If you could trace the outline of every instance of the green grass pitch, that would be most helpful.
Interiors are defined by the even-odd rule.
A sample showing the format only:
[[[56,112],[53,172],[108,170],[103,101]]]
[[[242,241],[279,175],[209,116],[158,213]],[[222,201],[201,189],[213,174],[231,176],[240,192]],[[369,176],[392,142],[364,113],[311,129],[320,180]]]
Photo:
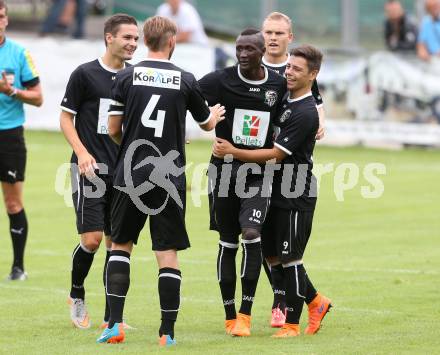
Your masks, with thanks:
[[[316,336],[281,340],[269,338],[273,331],[269,326],[271,291],[265,275],[261,274],[253,312],[252,334],[250,338],[234,338],[224,335],[223,310],[216,278],[217,234],[208,231],[207,199],[203,197],[201,208],[194,207],[188,191],[187,222],[192,248],[179,254],[183,276],[181,309],[176,327],[177,348],[159,349],[157,345],[157,332],[160,317],[157,290],[157,269],[148,234],[145,230],[132,256],[131,284],[126,303],[125,316],[127,322],[138,329],[127,332],[126,343],[118,345],[96,344],[95,340],[100,334],[98,328],[103,316],[104,294],[102,283],[103,248],[98,252],[86,283],[86,297],[92,322],[91,329],[83,331],[71,327],[66,301],[69,287],[71,253],[77,241],[73,209],[65,206],[63,198],[54,192],[56,167],[69,160],[70,150],[60,133],[27,131],[26,135],[28,150],[28,164],[25,189],[25,204],[30,226],[25,263],[30,278],[25,282],[12,283],[4,280],[9,272],[12,255],[7,220],[2,204],[0,210],[0,354],[34,354],[155,353],[160,351],[197,354],[356,354],[439,353],[440,309],[438,299],[440,288],[440,234],[439,201],[440,151],[426,150],[389,151],[359,148],[331,148],[318,146],[315,151],[315,163],[326,164],[356,163],[360,168],[359,183],[344,195],[344,202],[337,201],[334,191],[335,174],[323,175],[312,235],[305,257],[305,264],[311,278],[319,290],[333,300],[334,307],[324,321],[322,329]],[[361,195],[361,185],[369,186],[362,174],[364,166],[372,162],[384,163],[387,173],[381,177],[385,188],[381,198],[364,200]],[[210,154],[210,143],[193,141],[187,148],[187,162],[206,162]],[[307,314],[304,308],[301,329],[305,328]]]

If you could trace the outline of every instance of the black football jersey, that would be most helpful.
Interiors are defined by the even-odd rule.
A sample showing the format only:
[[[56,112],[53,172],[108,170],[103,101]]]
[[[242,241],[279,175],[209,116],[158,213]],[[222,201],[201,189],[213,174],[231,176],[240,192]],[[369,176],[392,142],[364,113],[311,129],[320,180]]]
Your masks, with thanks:
[[[265,69],[265,78],[259,81],[251,81],[242,76],[237,65],[210,73],[199,80],[200,86],[205,97],[210,105],[221,103],[226,109],[225,119],[216,125],[216,136],[227,140],[238,148],[249,149],[269,148],[273,146],[273,120],[275,119],[283,97],[286,91],[286,82],[284,78],[272,71]]]
[[[263,58],[263,64],[268,68],[274,71],[280,75],[284,76],[284,75],[289,57],[287,57],[286,61],[282,63],[276,64],[269,63]],[[312,89],[311,90],[317,106],[319,107],[323,105],[323,102],[322,97],[319,90],[318,84],[316,79],[315,79],[312,85]]]
[[[118,148],[108,135],[108,111],[111,99],[111,88],[116,75],[117,71],[105,65],[100,58],[81,65],[73,71],[67,85],[64,97],[61,103],[61,109],[75,115],[75,127],[81,141],[88,151],[95,159],[98,163],[102,163],[108,165],[108,175],[113,174]],[[76,154],[73,152],[71,162],[76,163],[78,162]]]
[[[271,204],[281,208],[308,211],[313,210],[316,204],[317,192],[316,180],[312,173],[313,165],[313,152],[315,144],[315,136],[319,126],[319,116],[317,110],[315,101],[311,93],[295,99],[290,99],[286,96],[283,102],[281,110],[275,124],[281,129],[275,140],[274,145],[285,152],[287,156],[282,162],[282,169],[275,172],[273,187]]]
[[[124,186],[128,183],[124,177],[124,159],[131,160],[131,171],[134,187],[146,181],[154,169],[165,169],[164,174],[178,189],[185,189],[185,175],[182,171],[185,165],[185,138],[186,114],[188,109],[199,124],[207,123],[210,117],[210,111],[201,92],[198,82],[192,74],[181,69],[167,60],[159,60],[147,59],[118,73],[112,89],[112,103],[108,114],[123,115],[123,134],[115,174],[115,185]],[[134,141],[140,145],[135,149],[127,150]]]

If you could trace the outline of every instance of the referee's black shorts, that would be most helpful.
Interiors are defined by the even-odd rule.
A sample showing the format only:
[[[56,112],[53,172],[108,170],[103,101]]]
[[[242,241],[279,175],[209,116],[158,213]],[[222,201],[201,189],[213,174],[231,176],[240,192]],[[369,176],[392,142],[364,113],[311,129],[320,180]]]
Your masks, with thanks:
[[[103,175],[97,175],[102,180],[103,184],[99,189],[104,191],[98,191],[97,184],[92,182],[83,175],[79,175],[78,169],[71,169],[72,183],[72,198],[76,216],[76,222],[78,234],[82,234],[88,232],[103,231],[106,236],[111,236],[111,206],[113,190],[113,180],[111,176]],[[102,196],[93,196],[98,194]],[[87,190],[92,193],[84,191]]]
[[[262,248],[264,257],[278,257],[283,264],[291,261],[301,260],[304,254],[311,233],[313,220],[314,211],[301,211],[285,209],[273,206],[270,209],[262,230]]]
[[[157,251],[162,251],[175,249],[182,250],[189,248],[190,244],[185,224],[185,215],[186,191],[178,190],[180,198],[183,204],[182,209],[167,192],[159,187],[156,187],[139,197],[141,201],[149,210],[162,210],[157,214],[150,214],[150,233],[152,241],[152,250]],[[136,245],[140,232],[144,226],[148,216],[139,209],[127,193],[114,188],[111,217],[112,217],[112,242],[120,244],[124,244],[131,241]]]
[[[13,184],[17,182],[21,182],[25,180],[26,157],[26,149],[24,137],[24,130],[22,126],[16,128],[4,130],[0,130],[0,181]]]

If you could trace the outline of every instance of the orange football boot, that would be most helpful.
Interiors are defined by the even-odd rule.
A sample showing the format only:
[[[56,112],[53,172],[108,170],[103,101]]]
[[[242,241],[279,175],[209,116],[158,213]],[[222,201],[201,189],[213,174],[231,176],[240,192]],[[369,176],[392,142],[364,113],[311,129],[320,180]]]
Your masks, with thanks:
[[[243,337],[250,336],[250,330],[251,316],[240,313],[238,313],[235,325],[231,332],[231,335],[235,336],[239,336]]]
[[[285,323],[276,333],[272,335],[272,338],[280,338],[295,337],[300,335],[300,331],[299,324],[295,324]]]
[[[305,334],[311,335],[316,334],[319,330],[321,326],[321,322],[332,306],[331,300],[324,296],[319,293],[308,306],[308,325],[305,330]]]

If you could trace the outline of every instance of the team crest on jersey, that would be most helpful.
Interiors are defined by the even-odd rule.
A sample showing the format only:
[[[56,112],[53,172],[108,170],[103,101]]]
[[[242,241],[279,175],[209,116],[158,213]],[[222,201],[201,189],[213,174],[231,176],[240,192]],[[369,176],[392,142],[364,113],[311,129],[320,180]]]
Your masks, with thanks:
[[[277,92],[272,90],[269,90],[265,92],[265,103],[270,107],[271,107],[276,103],[278,96]]]
[[[146,67],[135,67],[133,74],[133,85],[138,85],[156,87],[162,88],[179,90],[181,82],[181,73],[180,71],[160,69],[156,68]]]
[[[280,123],[284,123],[290,116],[292,112],[290,109],[288,109],[284,111],[282,115],[281,115],[279,119]]]

